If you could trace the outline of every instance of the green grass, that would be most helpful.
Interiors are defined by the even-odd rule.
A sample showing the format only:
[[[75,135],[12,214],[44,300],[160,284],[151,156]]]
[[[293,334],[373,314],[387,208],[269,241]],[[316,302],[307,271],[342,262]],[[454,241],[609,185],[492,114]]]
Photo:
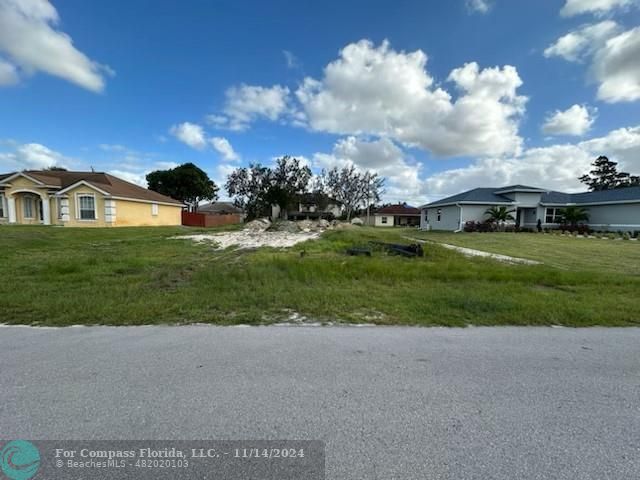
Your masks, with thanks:
[[[359,228],[326,232],[320,240],[300,244],[290,250],[216,251],[209,245],[168,238],[177,234],[195,231],[183,228],[70,229],[65,228],[4,226],[0,230],[0,322],[43,325],[106,324],[120,325],[201,322],[224,324],[265,323],[284,320],[291,311],[322,321],[363,322],[384,324],[453,325],[640,325],[637,300],[640,292],[640,242],[588,240],[530,234],[425,234],[412,230]],[[345,256],[346,247],[366,244],[370,240],[402,241],[408,235],[545,261],[541,266],[504,265],[488,259],[470,258],[428,243],[424,259],[407,259],[376,252],[372,258]]]
[[[419,232],[413,237],[449,244],[540,261],[559,268],[595,272],[623,273],[633,275],[640,275],[640,243],[636,241],[610,240],[586,238],[578,238],[568,235],[525,233],[499,233],[493,234],[477,233]]]

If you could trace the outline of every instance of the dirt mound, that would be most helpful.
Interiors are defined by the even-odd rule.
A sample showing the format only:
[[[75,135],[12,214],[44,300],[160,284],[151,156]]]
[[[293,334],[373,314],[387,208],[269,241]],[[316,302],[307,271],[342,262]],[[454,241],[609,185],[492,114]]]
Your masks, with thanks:
[[[271,227],[271,223],[269,219],[265,218],[261,218],[249,222],[244,225],[244,230],[252,232],[263,232]]]
[[[299,229],[304,232],[308,232],[317,228],[317,226],[316,222],[309,220],[303,220],[297,222]]]
[[[271,225],[268,229],[269,232],[280,232],[295,233],[299,233],[301,230],[297,222],[285,220],[280,220],[271,224]]]

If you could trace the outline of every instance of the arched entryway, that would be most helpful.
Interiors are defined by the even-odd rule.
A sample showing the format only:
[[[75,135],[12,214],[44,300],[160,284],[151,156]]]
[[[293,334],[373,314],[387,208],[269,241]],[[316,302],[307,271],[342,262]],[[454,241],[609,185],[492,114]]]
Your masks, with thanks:
[[[50,205],[50,201],[48,197],[35,190],[23,189],[11,192],[7,197],[8,215],[10,223],[27,224],[40,224],[51,225]]]

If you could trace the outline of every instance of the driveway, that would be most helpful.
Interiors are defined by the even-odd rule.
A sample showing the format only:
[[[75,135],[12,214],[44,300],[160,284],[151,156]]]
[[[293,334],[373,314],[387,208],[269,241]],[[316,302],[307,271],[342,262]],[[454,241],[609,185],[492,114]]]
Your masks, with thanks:
[[[54,439],[310,439],[325,441],[327,479],[637,479],[640,471],[640,329],[490,328],[300,327],[153,327],[73,327],[63,329],[0,327],[0,430],[3,438]]]

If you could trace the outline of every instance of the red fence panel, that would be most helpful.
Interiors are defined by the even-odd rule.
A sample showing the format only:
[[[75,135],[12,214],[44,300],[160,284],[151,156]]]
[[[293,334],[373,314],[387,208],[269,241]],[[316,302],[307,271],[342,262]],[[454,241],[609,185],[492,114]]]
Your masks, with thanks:
[[[182,225],[189,226],[193,226],[204,227],[206,219],[204,214],[195,213],[182,210]]]
[[[182,210],[182,225],[186,226],[205,227],[213,227],[225,225],[242,223],[243,219],[243,216],[239,214],[213,215],[209,215],[200,213],[189,212]]]

